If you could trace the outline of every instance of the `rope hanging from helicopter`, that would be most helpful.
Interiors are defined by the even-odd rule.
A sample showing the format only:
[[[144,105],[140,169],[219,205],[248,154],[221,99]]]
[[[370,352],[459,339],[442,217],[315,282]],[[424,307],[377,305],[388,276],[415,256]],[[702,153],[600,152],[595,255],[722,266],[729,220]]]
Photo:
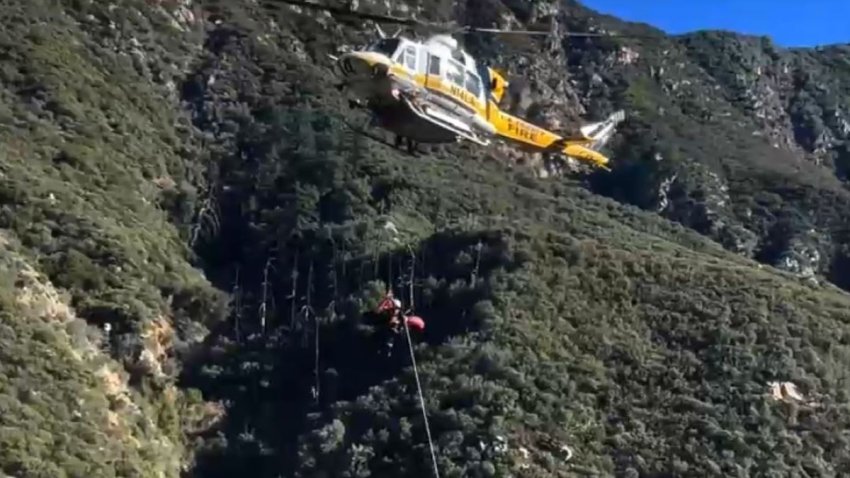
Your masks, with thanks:
[[[414,375],[420,407],[423,418],[423,422],[425,429],[435,478],[440,478],[439,468],[436,456],[436,452],[428,418],[426,405],[423,390],[415,357],[415,353],[407,319],[407,315],[415,309],[414,296],[416,255],[412,247],[407,243],[407,249],[410,254],[410,266],[408,274],[408,308],[402,321]],[[393,254],[391,251],[387,257],[387,288],[388,292],[392,290],[393,286]],[[401,270],[401,261],[397,265]],[[402,281],[399,285],[403,285]]]
[[[430,452],[434,474],[436,478],[440,478],[439,467],[437,462],[435,448],[431,432],[421,383],[415,357],[414,349],[409,330],[409,326],[405,319],[404,324],[405,334],[415,378],[422,415]],[[414,287],[415,279],[414,275],[415,269],[415,254],[409,244],[407,247],[410,253],[411,261],[409,272],[409,287],[408,291],[409,295],[408,301],[409,305],[409,310],[413,311],[415,306],[414,301]]]

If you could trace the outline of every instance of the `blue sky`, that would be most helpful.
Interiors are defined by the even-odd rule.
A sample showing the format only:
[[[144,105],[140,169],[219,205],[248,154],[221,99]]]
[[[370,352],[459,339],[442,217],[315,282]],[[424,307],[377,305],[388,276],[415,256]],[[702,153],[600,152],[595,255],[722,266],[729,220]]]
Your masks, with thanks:
[[[720,29],[749,34],[770,36],[777,44],[785,47],[812,46],[839,43],[850,43],[850,0],[580,0],[581,3],[599,12],[615,16],[624,20],[647,23],[671,34],[675,34],[704,29]]]

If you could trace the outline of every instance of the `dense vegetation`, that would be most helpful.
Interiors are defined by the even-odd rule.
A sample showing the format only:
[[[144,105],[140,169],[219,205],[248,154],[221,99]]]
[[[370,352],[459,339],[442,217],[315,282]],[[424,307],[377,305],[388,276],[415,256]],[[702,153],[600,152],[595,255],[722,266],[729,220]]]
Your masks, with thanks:
[[[537,178],[535,157],[517,166],[501,152],[452,145],[413,158],[351,131],[358,120],[333,87],[325,55],[338,43],[361,43],[372,34],[359,23],[250,2],[126,2],[0,0],[5,28],[0,33],[0,267],[0,471],[11,476],[290,476],[429,476],[431,459],[406,342],[400,337],[390,360],[380,354],[381,328],[368,313],[388,285],[427,321],[425,334],[413,340],[441,476],[623,476],[836,475],[850,464],[846,436],[850,387],[844,369],[850,354],[850,297],[836,286],[848,288],[846,137],[841,137],[847,68],[837,50],[788,52],[732,35],[713,33],[635,45],[639,61],[623,63],[620,40],[554,45],[554,58],[518,61],[553,45],[470,39],[481,57],[527,69],[532,88],[511,93],[532,98],[529,114],[542,114],[564,96],[594,117],[624,106],[631,116],[612,145],[617,170],[583,179]],[[747,105],[749,90],[735,79],[765,63],[812,72],[789,89],[790,147],[774,148],[770,141],[788,132],[780,127],[764,133]],[[491,20],[489,5],[529,26],[542,22],[547,2],[464,2],[460,14],[443,4],[426,7],[428,17]],[[568,3],[562,26],[576,30],[595,25],[647,32]],[[774,400],[770,382],[795,383],[803,399]]]

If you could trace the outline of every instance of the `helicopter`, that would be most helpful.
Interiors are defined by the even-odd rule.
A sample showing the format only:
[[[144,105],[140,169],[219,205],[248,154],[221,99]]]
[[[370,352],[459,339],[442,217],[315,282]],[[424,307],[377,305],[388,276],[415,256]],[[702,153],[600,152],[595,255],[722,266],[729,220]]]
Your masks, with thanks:
[[[344,79],[341,88],[347,88],[356,96],[349,105],[369,109],[379,126],[407,139],[409,151],[417,143],[448,143],[463,139],[487,147],[494,138],[511,141],[527,151],[560,153],[604,167],[609,159],[593,149],[602,146],[625,116],[623,111],[617,111],[604,121],[583,126],[579,137],[565,138],[499,109],[499,104],[508,85],[504,77],[494,69],[477,65],[474,58],[459,47],[455,38],[445,34],[436,34],[423,41],[416,41],[403,36],[381,38],[364,49],[352,51],[333,58]]]
[[[499,105],[509,84],[503,74],[496,69],[482,64],[462,48],[455,37],[447,33],[435,33],[420,41],[397,33],[388,37],[376,23],[378,38],[367,45],[338,55],[328,55],[342,79],[336,89],[350,93],[349,107],[369,110],[371,114],[370,125],[376,125],[396,135],[395,147],[400,147],[402,139],[406,139],[408,152],[413,153],[417,143],[443,144],[466,140],[485,147],[496,141],[513,144],[523,151],[562,155],[607,170],[610,159],[599,152],[625,118],[624,110],[616,111],[604,120],[580,126],[577,136],[562,136],[500,109]],[[374,21],[434,27],[435,24],[409,18],[363,13],[350,9],[328,6],[301,0],[277,0],[282,3],[326,11]],[[552,35],[551,31],[530,31],[464,27],[461,31],[529,35]],[[569,36],[614,36],[600,33],[568,32]]]

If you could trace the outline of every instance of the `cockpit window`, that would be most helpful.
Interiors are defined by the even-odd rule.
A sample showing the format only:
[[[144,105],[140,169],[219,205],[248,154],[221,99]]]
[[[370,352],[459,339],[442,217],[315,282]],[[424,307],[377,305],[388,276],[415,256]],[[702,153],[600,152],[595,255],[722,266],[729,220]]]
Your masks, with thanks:
[[[457,62],[453,60],[448,60],[447,64],[446,73],[447,79],[451,82],[458,86],[463,87],[464,85],[464,70],[462,66]]]
[[[415,71],[417,66],[416,63],[416,50],[413,46],[409,46],[405,48],[403,57],[405,66],[410,70]]]
[[[391,58],[398,48],[401,40],[396,38],[387,38],[385,39],[381,39],[369,46],[368,51],[370,51],[383,54]]]

